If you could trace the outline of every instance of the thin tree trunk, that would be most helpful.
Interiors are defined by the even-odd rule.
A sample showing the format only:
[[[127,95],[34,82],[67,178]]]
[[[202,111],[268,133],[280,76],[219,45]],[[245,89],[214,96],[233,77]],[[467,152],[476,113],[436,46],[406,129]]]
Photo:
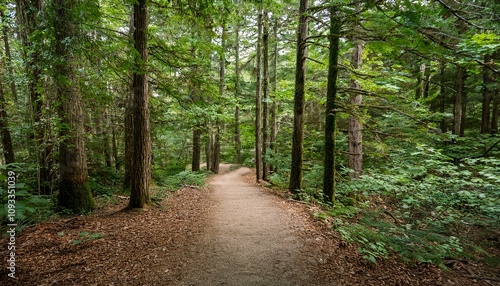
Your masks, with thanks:
[[[56,45],[56,53],[61,58],[55,66],[57,72],[56,79],[58,99],[61,104],[59,108],[60,124],[66,127],[60,129],[59,168],[60,177],[59,190],[59,205],[76,213],[87,212],[94,209],[94,203],[88,183],[88,179],[84,133],[84,122],[83,105],[77,73],[77,60],[74,55],[75,43],[77,39],[76,30],[76,25],[73,15],[77,5],[77,0],[54,0],[54,26]]]
[[[195,127],[193,130],[193,140],[192,161],[192,168],[191,168],[193,172],[200,171],[201,157],[201,131],[199,128]]]
[[[296,195],[302,188],[303,144],[304,109],[305,103],[305,82],[307,49],[307,44],[306,40],[308,36],[308,18],[306,14],[308,7],[308,0],[300,0],[299,15],[299,19],[297,37],[296,68],[295,77],[294,106],[294,116],[292,144],[291,163],[291,170],[289,186],[289,191]]]
[[[276,144],[278,128],[277,124],[278,106],[278,101],[276,97],[277,89],[277,83],[278,79],[277,77],[278,55],[278,39],[277,35],[278,27],[278,18],[275,16],[273,28],[274,47],[273,70],[273,82],[272,89],[273,97],[271,111],[271,125],[270,144],[270,148],[276,155],[277,151],[277,146]],[[269,168],[271,172],[276,171],[276,166],[271,166],[270,164]]]
[[[262,136],[263,140],[262,145],[262,179],[267,182],[268,178],[268,166],[266,158],[268,148],[269,140],[269,101],[270,103],[269,94],[270,90],[269,85],[269,28],[268,13],[266,10],[264,14],[263,25],[263,71],[264,75],[263,84],[263,93],[264,98],[263,109],[263,113]]]
[[[490,129],[491,134],[498,134],[499,132],[499,127],[500,107],[500,90],[498,89],[497,88],[493,101],[492,112],[491,127],[491,131]]]
[[[239,55],[240,50],[239,43],[239,31],[240,27],[238,22],[235,29],[235,98],[236,102],[235,113],[235,124],[234,135],[236,159],[237,164],[242,164],[241,149],[240,123],[240,109],[239,105],[240,93],[240,87],[239,83],[240,79]]]
[[[205,146],[206,165],[206,169],[209,170],[211,170],[211,166],[212,150],[212,133],[208,124],[207,122],[207,130],[208,128],[207,135],[207,140]]]
[[[7,59],[7,66],[9,74],[9,79],[11,92],[14,100],[14,103],[17,107],[18,103],[18,97],[17,90],[14,78],[16,78],[15,77],[13,69],[12,58],[9,41],[8,34],[8,24],[5,20],[4,21],[5,17],[3,10],[0,10],[0,17],[2,18],[2,22],[4,26],[2,31],[5,50],[5,54]]]
[[[417,79],[415,93],[415,99],[419,99],[423,96],[423,92],[425,79],[425,73],[426,67],[425,63],[421,63],[423,64],[420,64],[417,73]]]
[[[351,178],[356,179],[361,176],[363,168],[363,146],[362,133],[363,125],[361,121],[361,114],[360,107],[362,103],[362,94],[358,92],[355,92],[350,95],[350,100],[352,111],[349,118],[348,145],[348,166],[351,170],[350,175]],[[351,65],[354,70],[360,70],[362,65],[363,42],[357,38],[354,42],[355,44]],[[358,82],[353,78],[350,83],[351,90],[359,91],[361,88]],[[356,10],[357,12],[361,11],[361,3],[356,3]],[[359,22],[354,29],[356,31],[360,31]]]
[[[112,137],[111,122],[110,115],[107,107],[106,106],[105,111],[104,117],[105,122],[103,134],[104,138],[103,137],[103,142],[105,146],[104,154],[105,158],[105,163],[108,168],[111,168],[113,164],[112,147],[112,142],[111,135]]]
[[[226,33],[226,26],[224,22],[222,26],[221,43],[221,51],[219,63],[219,96],[222,98],[224,94],[225,70],[225,63]],[[221,125],[219,118],[217,118],[216,123],[216,129],[214,141],[213,158],[213,163],[212,172],[216,174],[219,173],[220,155],[220,151],[221,145],[220,141]],[[218,117],[222,113],[221,110],[218,110]]]
[[[444,114],[446,110],[446,90],[445,86],[446,82],[446,76],[445,74],[446,70],[446,66],[443,60],[440,63],[440,111],[443,115],[443,117],[440,124],[441,130],[445,134],[448,130],[446,117],[445,119]]]
[[[454,108],[454,119],[452,132],[456,135],[461,136],[463,113],[464,115],[463,104],[465,95],[464,92],[464,83],[466,76],[466,70],[459,66],[457,68],[455,82],[455,91],[456,89]]]
[[[6,111],[5,98],[3,86],[0,81],[0,130],[2,138],[2,143],[3,153],[5,161],[5,164],[10,164],[15,162],[15,160],[12,141],[10,131],[8,127],[8,116]]]
[[[341,21],[336,14],[335,6],[330,7],[330,31],[329,40],[330,44],[329,59],[328,81],[327,86],[327,98],[325,114],[325,128],[324,163],[323,185],[324,199],[326,203],[332,203],[334,199],[335,193],[335,150],[336,146],[335,135],[336,105],[337,83],[338,69],[339,44],[341,25]]]
[[[262,28],[263,16],[262,9],[259,9],[258,20],[258,28],[257,51],[257,55],[256,59],[257,63],[256,74],[256,105],[255,128],[255,153],[256,175],[256,181],[259,182],[262,177],[262,157],[261,148],[262,144],[261,129],[261,118],[262,114],[261,107],[262,95],[261,64],[262,42],[261,40],[262,36]]]
[[[482,97],[482,116],[480,133],[485,134],[490,133],[490,112],[491,94],[491,90],[490,85],[494,82],[490,75],[490,71],[488,67],[484,65],[483,70],[483,78]],[[490,55],[485,55],[484,61],[487,65],[491,59]]]
[[[112,151],[115,164],[115,170],[118,171],[120,170],[120,164],[121,166],[118,156],[118,149],[116,135],[116,130],[114,126],[112,128]]]
[[[135,60],[135,67],[133,77],[133,136],[134,140],[133,149],[133,159],[131,185],[131,193],[128,208],[142,208],[150,202],[149,193],[149,187],[151,172],[151,139],[149,117],[147,65],[148,52],[147,47],[148,14],[147,7],[147,0],[138,0],[134,5],[134,47],[137,53]]]

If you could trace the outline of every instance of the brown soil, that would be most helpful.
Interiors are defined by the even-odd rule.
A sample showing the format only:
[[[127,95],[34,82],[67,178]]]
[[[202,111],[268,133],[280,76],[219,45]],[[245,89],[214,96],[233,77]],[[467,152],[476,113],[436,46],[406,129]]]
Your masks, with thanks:
[[[354,246],[345,245],[326,224],[311,217],[312,207],[276,195],[274,191],[257,186],[249,169],[241,168],[232,172],[228,172],[212,177],[207,190],[187,188],[178,191],[170,198],[157,207],[152,207],[144,211],[120,211],[126,204],[126,200],[87,216],[49,221],[27,228],[17,237],[16,246],[17,280],[8,279],[5,264],[0,271],[2,285],[236,285],[441,285],[500,285],[497,272],[485,270],[478,265],[458,261],[450,263],[451,271],[445,271],[429,265],[407,266],[392,258],[374,265],[361,258]],[[83,233],[98,234],[102,238],[86,239],[81,237]],[[2,247],[2,256],[7,257],[6,247]],[[227,171],[229,166],[224,164],[220,171]],[[7,241],[3,238],[1,245],[7,246]]]

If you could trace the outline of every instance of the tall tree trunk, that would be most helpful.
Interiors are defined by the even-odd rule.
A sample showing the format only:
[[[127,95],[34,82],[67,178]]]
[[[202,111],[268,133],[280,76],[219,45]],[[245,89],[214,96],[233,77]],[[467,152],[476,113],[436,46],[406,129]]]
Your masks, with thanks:
[[[201,155],[201,132],[200,128],[196,127],[193,130],[193,140],[192,161],[192,168],[191,168],[193,172],[200,171]]]
[[[235,116],[234,142],[235,146],[236,160],[237,164],[242,164],[241,149],[240,123],[240,109],[239,105],[240,93],[240,78],[239,55],[240,51],[239,40],[239,32],[240,26],[238,22],[235,29],[235,99],[236,103],[235,112],[234,116]]]
[[[118,157],[118,145],[116,137],[116,129],[113,125],[112,127],[112,152],[115,164],[115,170],[118,171],[120,170],[120,161]]]
[[[106,167],[111,168],[113,164],[112,147],[112,132],[111,121],[111,117],[109,113],[109,110],[106,106],[104,114],[104,118],[105,122],[104,121],[103,141],[105,148],[104,152],[105,160]]]
[[[483,76],[482,99],[482,116],[480,133],[485,134],[490,133],[490,113],[491,93],[491,89],[490,85],[495,81],[491,77],[489,68],[485,65],[483,68]],[[484,59],[485,64],[489,64],[491,59],[490,55],[486,55]]]
[[[60,128],[59,167],[60,178],[59,189],[59,205],[76,213],[88,212],[94,209],[94,201],[88,183],[88,179],[84,133],[84,122],[83,105],[77,73],[77,60],[74,54],[77,37],[75,20],[73,16],[77,8],[77,0],[53,0],[55,14],[54,23],[56,53],[60,58],[55,67],[58,99],[61,104],[58,109],[62,127]]]
[[[8,24],[6,20],[5,21],[5,16],[3,10],[0,10],[0,16],[2,19],[2,24],[4,25],[2,30],[3,36],[4,45],[5,49],[5,53],[7,61],[7,66],[9,74],[9,79],[11,92],[16,106],[18,103],[18,99],[17,90],[14,78],[15,78],[14,72],[13,69],[12,57],[10,47],[8,33]]]
[[[205,147],[206,166],[207,171],[208,170],[211,170],[212,162],[211,163],[212,157],[212,147],[213,143],[212,136],[212,132],[211,132],[209,124],[207,122],[207,137]]]
[[[222,26],[221,43],[221,50],[219,62],[219,95],[222,100],[224,93],[225,71],[225,64],[226,58],[225,60],[226,37],[226,25],[224,22]],[[212,167],[212,172],[216,174],[219,173],[220,155],[221,142],[220,144],[221,123],[219,118],[217,118],[216,123],[216,129],[215,133],[213,154]],[[218,117],[222,114],[221,110],[218,110]]]
[[[460,136],[463,134],[462,129],[462,121],[464,113],[463,106],[464,108],[464,104],[463,104],[465,96],[464,85],[465,80],[467,71],[463,67],[457,66],[456,76],[455,81],[455,91],[456,89],[454,108],[454,115],[453,128],[452,130],[453,134]]]
[[[3,153],[5,161],[5,164],[10,164],[15,162],[15,160],[12,141],[10,131],[8,127],[8,117],[6,109],[4,91],[3,86],[0,81],[0,130],[2,138],[2,143]],[[0,75],[0,79],[2,78]]]
[[[134,81],[133,69],[131,68],[129,77],[132,81],[128,81],[128,87],[125,100],[124,125],[124,155],[123,153],[124,161],[124,170],[123,193],[129,193],[131,189],[131,182],[133,170],[134,146],[134,100],[134,94],[133,79]],[[129,33],[128,35],[133,41],[135,28],[134,16],[134,12],[132,11],[129,21]],[[129,52],[134,55],[135,51],[133,50]]]
[[[351,178],[356,179],[361,176],[363,168],[363,154],[362,133],[363,125],[361,121],[361,114],[360,107],[362,103],[362,94],[358,92],[361,88],[358,82],[353,78],[350,83],[350,88],[354,91],[350,96],[350,100],[352,111],[349,118],[348,145],[348,166],[351,170],[350,175]],[[351,65],[354,70],[360,70],[362,63],[363,42],[357,38],[354,40],[355,45],[352,57]],[[356,10],[358,14],[361,10],[361,4],[359,1],[356,5]],[[355,31],[360,32],[359,22],[357,23],[354,29]]]
[[[42,121],[43,99],[42,89],[40,88],[42,71],[40,63],[41,55],[41,50],[33,48],[34,44],[30,39],[31,35],[38,30],[39,20],[43,7],[43,0],[16,0],[16,16],[20,27],[19,32],[23,47],[22,51],[23,57],[26,63],[26,72],[28,83],[28,90],[32,120],[32,125],[37,152],[38,176],[38,194],[50,195],[52,192],[51,185],[53,178],[51,174],[51,169],[53,164],[52,151],[52,144],[46,140],[46,132],[45,125]]]
[[[306,40],[308,36],[308,18],[306,14],[308,7],[308,0],[300,0],[299,9],[299,19],[297,37],[296,65],[295,80],[294,103],[294,116],[291,161],[291,170],[289,186],[289,191],[296,195],[302,188],[303,144],[304,109],[305,103],[305,80],[306,70],[307,44]]]
[[[491,131],[490,129],[491,134],[498,134],[499,132],[499,127],[500,107],[500,90],[498,89],[497,89],[493,99],[492,113],[491,126]]]
[[[258,20],[258,37],[257,41],[256,74],[256,104],[255,127],[255,153],[256,175],[256,181],[259,182],[262,177],[262,162],[261,143],[262,139],[261,135],[261,119],[262,113],[261,108],[262,94],[261,65],[262,43],[262,30],[263,14],[262,9],[259,9]]]
[[[148,53],[147,44],[148,17],[147,4],[147,0],[138,0],[134,5],[134,47],[137,53],[135,60],[135,67],[133,77],[133,135],[134,139],[133,150],[133,159],[131,185],[131,193],[128,208],[142,208],[150,202],[149,193],[149,187],[151,172],[151,139],[149,118],[147,64]]]
[[[425,63],[423,63],[419,65],[417,73],[417,79],[415,93],[415,99],[419,99],[423,96],[423,92],[425,83],[425,73],[426,67]]]
[[[340,39],[341,21],[337,15],[335,6],[330,7],[330,30],[329,41],[330,43],[329,58],[328,81],[327,86],[327,98],[325,114],[325,128],[324,163],[323,185],[324,199],[326,203],[332,203],[335,195],[335,143],[335,130],[336,108],[337,81],[338,73],[339,40]]]
[[[446,65],[444,61],[441,61],[440,64],[440,98],[439,102],[440,106],[440,111],[443,115],[443,117],[440,124],[441,130],[445,134],[448,130],[447,124],[447,120],[444,116],[444,114],[446,110],[446,85],[445,87],[446,81],[446,73],[445,75],[446,69]]]
[[[263,140],[262,145],[262,179],[267,182],[268,179],[268,166],[266,158],[268,148],[269,140],[269,101],[270,103],[269,94],[270,90],[269,85],[269,26],[268,13],[266,10],[264,14],[263,25],[263,73],[264,77],[263,82],[264,101],[263,106],[263,112],[262,135]]]
[[[277,83],[278,79],[277,77],[278,55],[278,39],[277,35],[278,27],[278,19],[276,16],[274,20],[273,31],[274,44],[273,73],[273,82],[272,89],[273,97],[271,111],[271,125],[270,144],[270,148],[275,154],[277,153],[276,146],[278,127],[277,125],[278,101],[276,97],[277,89]],[[274,173],[276,166],[271,166],[270,164],[269,170]]]

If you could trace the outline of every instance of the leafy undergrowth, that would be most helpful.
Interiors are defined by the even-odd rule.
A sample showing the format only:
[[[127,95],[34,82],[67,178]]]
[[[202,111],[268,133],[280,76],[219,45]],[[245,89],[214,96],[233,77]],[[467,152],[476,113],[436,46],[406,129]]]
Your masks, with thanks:
[[[322,206],[313,214],[317,219],[329,221],[333,229],[339,232],[346,242],[356,244],[359,251],[366,260],[376,263],[396,253],[406,264],[428,263],[438,265],[443,268],[447,268],[451,261],[474,261],[483,262],[494,268],[500,267],[500,159],[496,159],[497,153],[490,152],[494,157],[481,157],[469,159],[460,159],[446,155],[446,151],[453,153],[449,150],[438,150],[426,145],[417,145],[410,151],[401,149],[388,155],[386,168],[366,169],[363,176],[357,180],[345,179],[337,184],[336,193],[336,201],[332,207],[321,203],[321,184],[322,168],[317,165],[311,167],[304,176],[304,190],[298,195],[299,199],[308,203]],[[282,187],[283,182],[287,177],[277,172],[271,176],[271,183]]]

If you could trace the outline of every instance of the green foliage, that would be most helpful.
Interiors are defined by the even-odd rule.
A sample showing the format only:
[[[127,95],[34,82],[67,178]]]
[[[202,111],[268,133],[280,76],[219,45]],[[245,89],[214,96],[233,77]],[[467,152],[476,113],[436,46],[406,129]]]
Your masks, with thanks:
[[[101,238],[104,236],[100,233],[92,233],[84,231],[79,234],[80,239],[77,239],[70,241],[71,244],[76,245],[87,242],[97,239]],[[63,232],[61,236],[65,235],[64,234]]]
[[[24,183],[18,183],[14,186],[16,187],[15,198],[15,221],[18,231],[20,231],[25,227],[29,225],[46,219],[53,215],[53,210],[54,204],[50,197],[41,195],[34,195],[30,193]],[[8,210],[9,195],[8,190],[3,186],[7,185],[3,183],[0,187],[0,203],[2,206],[0,209],[0,220],[3,226],[7,225],[9,223],[8,218]],[[5,182],[5,176],[1,173],[2,178],[0,181]]]

